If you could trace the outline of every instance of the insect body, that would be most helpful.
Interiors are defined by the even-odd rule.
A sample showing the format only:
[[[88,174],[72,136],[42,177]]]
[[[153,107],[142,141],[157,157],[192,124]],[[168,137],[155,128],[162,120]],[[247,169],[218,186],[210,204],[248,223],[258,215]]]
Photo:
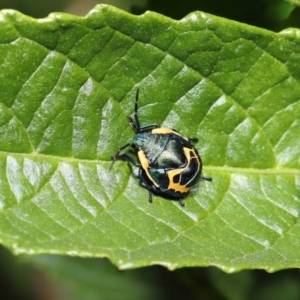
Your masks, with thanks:
[[[198,139],[184,137],[174,129],[162,128],[156,123],[140,126],[138,115],[138,103],[139,91],[137,89],[134,115],[135,123],[132,117],[128,116],[129,124],[137,134],[132,142],[122,146],[116,154],[112,158],[111,169],[115,161],[119,158],[125,158],[134,165],[139,168],[139,176],[141,184],[149,191],[149,202],[152,202],[152,194],[156,193],[171,199],[177,199],[183,207],[184,205],[183,198],[187,195],[192,187],[200,180],[205,180],[210,181],[213,179],[206,177],[201,177],[202,165],[201,159],[197,151],[191,143]],[[139,163],[134,160],[129,154],[120,152],[124,149],[130,146],[135,150],[139,159]]]

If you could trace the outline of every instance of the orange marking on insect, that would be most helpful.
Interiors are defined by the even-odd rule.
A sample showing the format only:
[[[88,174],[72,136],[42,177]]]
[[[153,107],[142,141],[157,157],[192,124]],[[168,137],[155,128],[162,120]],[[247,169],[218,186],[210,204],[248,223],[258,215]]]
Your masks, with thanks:
[[[139,150],[137,154],[138,154],[139,160],[144,171],[146,172],[147,176],[152,182],[156,187],[160,187],[159,186],[153,179],[150,174],[148,168],[149,170],[149,163],[147,158],[145,154],[142,150]]]
[[[168,172],[169,182],[169,184],[168,189],[172,189],[179,192],[183,193],[187,193],[191,188],[192,187],[186,187],[186,185],[183,185],[179,183],[174,183],[174,177],[179,174],[182,174],[188,167],[190,163],[191,159],[191,153],[193,153],[195,158],[196,158],[199,165],[200,165],[200,163],[198,157],[193,149],[188,148],[184,147],[183,149],[186,157],[187,159],[187,163],[185,167],[183,168],[175,169]]]
[[[185,140],[189,140],[188,139],[184,137],[179,133],[168,128],[156,128],[152,130],[151,133],[154,134],[174,134],[179,136],[185,139]]]

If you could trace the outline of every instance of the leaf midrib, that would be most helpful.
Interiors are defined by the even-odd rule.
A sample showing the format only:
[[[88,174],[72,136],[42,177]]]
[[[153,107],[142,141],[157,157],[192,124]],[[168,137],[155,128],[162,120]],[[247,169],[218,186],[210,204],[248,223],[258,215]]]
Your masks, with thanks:
[[[248,174],[260,174],[258,175],[265,174],[274,175],[283,174],[300,176],[300,170],[298,169],[278,167],[272,168],[263,169],[253,168],[245,168],[225,166],[208,166],[204,165],[204,171],[209,171],[210,173],[217,172],[227,173]],[[52,155],[41,154],[36,152],[28,153],[24,153],[10,152],[0,151],[0,157],[14,156],[15,157],[30,158],[34,159],[35,158],[44,159],[55,160],[59,162],[77,164],[83,163],[92,164],[96,164],[111,163],[111,161],[103,159],[102,160],[98,159],[89,159],[64,157]]]

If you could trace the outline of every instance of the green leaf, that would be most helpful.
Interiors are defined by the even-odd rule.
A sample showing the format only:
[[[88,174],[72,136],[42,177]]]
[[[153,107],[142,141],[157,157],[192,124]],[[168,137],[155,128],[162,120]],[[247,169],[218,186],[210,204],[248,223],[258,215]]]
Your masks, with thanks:
[[[172,269],[184,266],[201,266],[214,265],[229,272],[247,268],[263,268],[270,271],[300,266],[300,225],[299,221],[300,201],[300,42],[298,29],[291,29],[275,33],[198,12],[189,15],[181,21],[175,21],[151,12],[138,17],[108,6],[97,6],[86,18],[56,13],[45,19],[35,20],[10,10],[2,11],[0,22],[0,102],[0,241],[16,253],[52,253],[82,256],[107,257],[122,269],[155,264],[160,264]],[[109,173],[110,157],[123,145],[131,141],[134,135],[125,117],[133,113],[135,92],[140,87],[140,119],[142,124],[157,122],[163,126],[174,128],[186,136],[199,138],[198,148],[204,164],[203,173],[213,178],[213,182],[200,182],[185,200],[187,206],[182,208],[178,203],[156,196],[152,204],[148,204],[148,192],[141,187],[128,162],[118,161]]]

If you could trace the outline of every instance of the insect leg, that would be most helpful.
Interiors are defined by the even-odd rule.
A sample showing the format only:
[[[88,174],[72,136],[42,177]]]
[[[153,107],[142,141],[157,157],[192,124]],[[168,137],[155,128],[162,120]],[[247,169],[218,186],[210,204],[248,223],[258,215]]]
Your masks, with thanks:
[[[125,158],[135,166],[140,167],[140,164],[135,161],[134,160],[129,154],[125,153],[121,153],[122,150],[130,146],[132,146],[132,144],[128,143],[123,146],[119,148],[118,152],[113,156],[112,157],[111,156],[112,162],[110,166],[109,171],[111,170],[115,162],[118,158],[122,158],[123,157]]]
[[[190,137],[191,138],[187,138],[190,143],[194,142],[194,143],[198,142],[198,138]],[[172,131],[176,132],[180,134],[176,129],[172,128]]]
[[[147,179],[144,174],[142,168],[140,168],[139,172],[139,176],[141,185],[142,185],[147,189],[149,194],[149,198],[148,199],[149,203],[152,203],[153,202],[152,197],[153,194],[151,190],[153,186],[147,183]]]
[[[188,141],[191,143],[197,143],[198,142],[198,138],[191,137],[187,139],[189,140]]]
[[[152,123],[154,124],[143,125],[145,126],[140,127],[139,132],[145,131],[149,131],[151,129],[156,128],[160,128],[160,125],[156,123]]]
[[[186,206],[185,205],[182,199],[178,199],[179,202],[182,207]]]
[[[212,181],[212,178],[210,177],[200,177],[199,180]]]
[[[149,131],[149,130],[154,128],[158,128],[161,126],[156,123],[146,125],[142,126],[140,126],[138,127],[134,122],[131,116],[127,116],[127,120],[128,119],[130,125],[136,133],[142,132],[145,131]]]
[[[153,202],[152,198],[152,194],[154,194],[150,191],[148,191],[149,193],[149,200],[148,198],[149,203],[152,203]]]

